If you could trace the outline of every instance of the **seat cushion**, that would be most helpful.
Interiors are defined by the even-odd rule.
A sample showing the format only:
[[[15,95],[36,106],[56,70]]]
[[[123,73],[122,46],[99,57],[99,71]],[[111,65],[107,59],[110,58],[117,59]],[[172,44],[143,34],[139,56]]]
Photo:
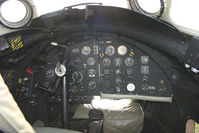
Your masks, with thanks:
[[[104,118],[103,129],[104,133],[138,133],[142,131],[144,119],[144,114],[140,105],[140,104],[135,102],[131,100],[116,100],[103,99],[99,100],[93,100],[91,104],[79,105],[76,110],[74,115],[73,118],[77,118],[88,119],[89,116],[88,115],[90,110],[92,109],[96,109],[101,110],[104,114]]]
[[[55,128],[49,127],[34,127],[35,132],[38,133],[80,133],[82,132],[75,131],[64,129]]]

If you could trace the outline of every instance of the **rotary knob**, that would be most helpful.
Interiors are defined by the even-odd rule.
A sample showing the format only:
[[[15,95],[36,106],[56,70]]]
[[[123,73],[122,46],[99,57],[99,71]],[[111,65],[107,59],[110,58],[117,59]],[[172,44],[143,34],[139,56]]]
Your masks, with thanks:
[[[133,83],[129,83],[127,86],[127,90],[131,92],[133,92],[135,89],[135,85]]]

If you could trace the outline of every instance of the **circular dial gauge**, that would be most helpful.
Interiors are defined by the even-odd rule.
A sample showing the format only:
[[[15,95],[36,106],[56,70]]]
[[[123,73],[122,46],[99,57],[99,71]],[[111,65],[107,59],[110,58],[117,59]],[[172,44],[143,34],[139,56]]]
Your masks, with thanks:
[[[89,81],[88,85],[89,87],[89,89],[93,89],[96,88],[96,82],[94,81]]]
[[[83,55],[89,55],[91,51],[90,47],[88,46],[84,46],[81,51]]]
[[[58,63],[55,69],[55,74],[60,77],[64,76],[66,73],[66,67],[62,64],[60,64]]]
[[[93,78],[94,76],[95,78],[96,73],[95,69],[89,69],[88,72],[89,77]]]
[[[135,85],[133,83],[129,83],[127,86],[127,90],[131,92],[133,92],[135,89]]]
[[[123,62],[122,58],[116,58],[113,60],[113,64],[118,67],[122,65],[123,63]]]
[[[83,74],[80,72],[76,71],[72,73],[72,78],[74,82],[81,82],[83,79]]]
[[[131,57],[127,57],[124,62],[126,63],[124,64],[128,67],[132,66],[134,63],[134,59]]]
[[[111,65],[111,60],[108,58],[104,58],[102,62],[105,67],[107,67]]]
[[[115,53],[115,48],[112,46],[108,46],[106,49],[105,54],[109,55],[110,56],[114,55]]]
[[[87,59],[87,64],[90,66],[94,66],[96,62],[95,59],[96,58],[90,57]]]
[[[125,55],[127,52],[127,47],[123,45],[122,45],[118,47],[118,54],[121,55]]]

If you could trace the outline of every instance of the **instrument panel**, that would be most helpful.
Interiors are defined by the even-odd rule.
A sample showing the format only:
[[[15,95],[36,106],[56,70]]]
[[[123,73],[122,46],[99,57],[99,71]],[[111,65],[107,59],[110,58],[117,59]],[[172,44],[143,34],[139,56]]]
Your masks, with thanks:
[[[151,54],[144,51],[145,49],[140,49],[137,44],[133,46],[133,42],[127,43],[123,41],[102,36],[99,36],[94,38],[90,37],[83,40],[76,39],[71,45],[67,46],[67,50],[63,47],[59,48],[55,47],[48,47],[36,57],[32,63],[28,66],[27,70],[33,70],[29,72],[29,76],[34,74],[31,85],[34,91],[39,90],[50,93],[50,97],[61,97],[61,77],[57,77],[56,71],[61,62],[67,60],[64,69],[66,66],[67,87],[69,94],[69,102],[74,103],[90,103],[94,96],[101,96],[102,98],[121,99],[131,99],[152,101],[165,102],[172,102],[172,87],[165,73],[157,61],[151,56]],[[8,78],[10,74],[5,73]],[[6,81],[10,81],[7,78]],[[66,55],[65,51],[67,51]]]
[[[172,89],[170,84],[166,76],[159,65],[155,61],[155,60],[142,50],[130,44],[128,44],[119,40],[112,39],[108,40],[98,40],[92,39],[90,40],[84,41],[71,45],[69,49],[70,49],[71,58],[70,62],[67,67],[69,71],[68,75],[69,79],[68,85],[69,89],[69,97],[71,102],[86,101],[93,96],[99,95],[105,98],[113,98],[117,99],[124,98],[130,98],[140,100],[144,100],[166,102],[171,102],[172,98]]]

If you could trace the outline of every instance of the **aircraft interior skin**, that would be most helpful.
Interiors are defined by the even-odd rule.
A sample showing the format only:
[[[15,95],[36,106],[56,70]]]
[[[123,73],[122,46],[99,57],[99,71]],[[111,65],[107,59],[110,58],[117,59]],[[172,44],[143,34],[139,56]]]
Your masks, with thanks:
[[[0,92],[7,88],[7,95],[9,91],[12,95],[7,103],[17,107],[13,110],[13,114],[21,110],[22,114],[17,118],[17,114],[12,116],[14,125],[10,126],[5,126],[3,119],[7,117],[2,113],[3,103],[0,109],[0,130],[7,132],[27,132],[27,128],[32,132],[44,132],[71,133],[69,132],[110,133],[184,133],[187,120],[192,119],[199,123],[199,97],[198,74],[194,73],[191,68],[199,70],[199,60],[198,56],[199,46],[199,41],[196,37],[180,32],[173,26],[163,21],[152,18],[137,12],[121,8],[104,6],[87,6],[86,9],[78,9],[60,10],[55,12],[49,13],[34,19],[29,26],[17,31],[0,36],[0,72],[2,76],[0,87]],[[117,103],[116,107],[120,106],[120,101],[130,99],[129,106],[114,110],[109,104],[107,98]],[[96,97],[101,99],[104,103],[99,102],[96,106],[92,105]],[[108,104],[109,106],[104,109],[97,106]],[[15,119],[23,119],[23,122],[15,122]],[[187,63],[190,67],[184,67]],[[4,97],[2,94],[0,103]]]

